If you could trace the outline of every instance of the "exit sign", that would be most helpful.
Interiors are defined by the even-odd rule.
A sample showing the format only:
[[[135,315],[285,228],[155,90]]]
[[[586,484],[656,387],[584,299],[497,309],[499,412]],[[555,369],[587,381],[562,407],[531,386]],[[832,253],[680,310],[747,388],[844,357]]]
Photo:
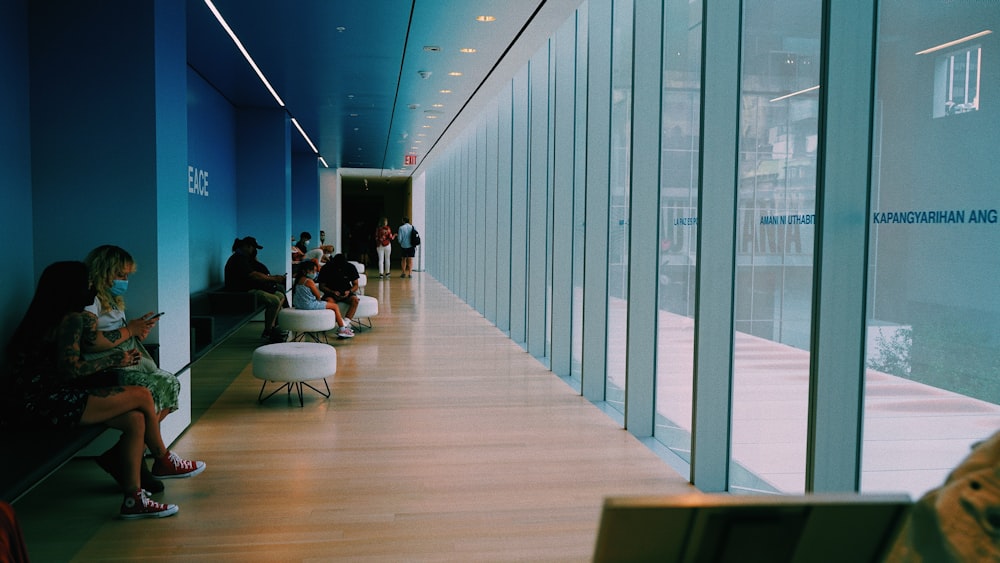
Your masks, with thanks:
[[[408,154],[404,156],[404,166],[412,166],[416,165],[417,161],[417,156],[414,154]]]

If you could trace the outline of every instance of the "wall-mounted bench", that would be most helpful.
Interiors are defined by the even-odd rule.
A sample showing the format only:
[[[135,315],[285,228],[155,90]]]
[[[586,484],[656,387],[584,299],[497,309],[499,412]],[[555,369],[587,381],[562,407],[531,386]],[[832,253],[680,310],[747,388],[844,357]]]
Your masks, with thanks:
[[[190,300],[191,352],[192,363],[200,358],[262,312],[264,308],[252,293],[238,292],[226,292],[221,286],[192,294]]]

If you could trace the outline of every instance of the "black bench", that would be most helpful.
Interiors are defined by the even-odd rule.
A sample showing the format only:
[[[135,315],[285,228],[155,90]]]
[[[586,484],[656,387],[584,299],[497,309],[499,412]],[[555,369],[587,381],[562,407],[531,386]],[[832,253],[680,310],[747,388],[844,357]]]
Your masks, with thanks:
[[[264,310],[264,307],[253,294],[244,292],[226,292],[221,286],[192,294],[190,300],[191,356],[192,363],[203,356]]]
[[[102,434],[108,428],[102,425],[93,425],[66,430],[29,430],[8,427],[0,428],[0,447],[4,453],[5,462],[0,464],[0,500],[13,503],[72,458],[78,452]]]
[[[0,500],[13,503],[61,467],[108,429],[103,425],[90,425],[67,430],[37,430],[0,425],[0,452],[3,452],[4,462],[0,464]],[[191,295],[191,364],[202,357],[262,311],[264,306],[250,293],[226,292],[220,287]],[[158,345],[146,344],[148,350],[158,364]]]

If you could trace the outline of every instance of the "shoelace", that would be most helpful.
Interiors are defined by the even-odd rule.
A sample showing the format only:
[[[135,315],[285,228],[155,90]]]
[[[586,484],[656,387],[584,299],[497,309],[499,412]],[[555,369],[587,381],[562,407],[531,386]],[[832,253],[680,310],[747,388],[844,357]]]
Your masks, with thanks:
[[[194,468],[194,464],[192,461],[181,458],[171,451],[169,455],[169,460],[172,465],[176,467],[189,470]]]

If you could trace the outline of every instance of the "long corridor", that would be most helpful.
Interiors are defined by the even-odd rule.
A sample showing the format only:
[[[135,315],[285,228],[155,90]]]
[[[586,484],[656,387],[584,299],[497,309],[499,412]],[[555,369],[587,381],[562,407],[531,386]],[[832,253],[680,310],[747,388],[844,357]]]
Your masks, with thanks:
[[[169,481],[157,500],[179,504],[180,513],[162,520],[116,521],[120,497],[112,480],[89,459],[74,460],[15,505],[34,561],[180,560],[191,561],[588,561],[592,555],[604,497],[689,492],[692,487],[662,460],[425,272],[403,279],[371,279],[365,293],[379,299],[379,313],[372,328],[349,340],[331,340],[338,353],[337,374],[329,380],[333,396],[328,400],[306,389],[304,408],[281,393],[259,406],[260,381],[253,377],[249,358],[259,342],[260,325],[253,322],[192,367],[192,425],[172,447],[183,456],[207,461],[208,470],[193,479]]]

